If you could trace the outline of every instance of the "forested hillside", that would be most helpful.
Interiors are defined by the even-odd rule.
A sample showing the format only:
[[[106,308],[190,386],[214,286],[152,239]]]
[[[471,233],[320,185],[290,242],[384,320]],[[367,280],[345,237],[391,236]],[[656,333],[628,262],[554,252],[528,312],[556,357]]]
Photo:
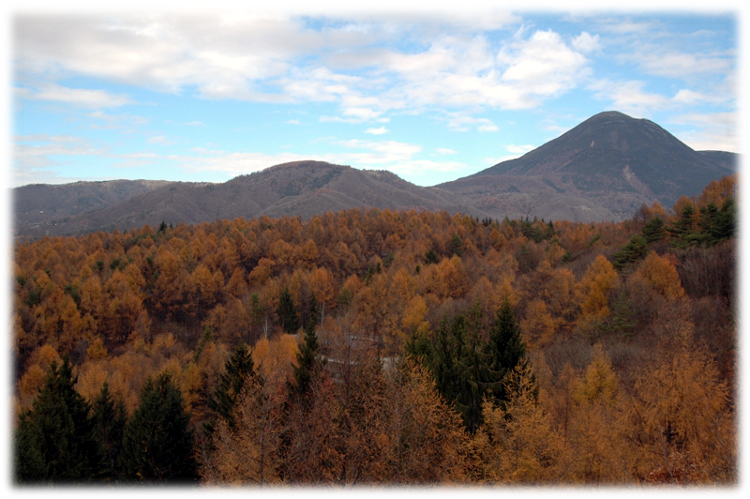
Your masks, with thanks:
[[[710,183],[699,196],[679,199],[670,211],[655,203],[624,223],[585,223],[479,219],[445,213],[355,209],[303,219],[291,217],[226,220],[190,226],[180,224],[16,243],[14,251],[15,477],[21,483],[143,482],[269,485],[280,484],[538,484],[737,483],[735,281],[735,177]]]

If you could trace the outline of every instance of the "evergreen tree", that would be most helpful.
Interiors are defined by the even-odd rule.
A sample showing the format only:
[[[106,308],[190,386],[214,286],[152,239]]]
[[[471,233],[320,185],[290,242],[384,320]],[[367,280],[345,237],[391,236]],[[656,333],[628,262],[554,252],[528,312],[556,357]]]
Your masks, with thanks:
[[[425,265],[435,264],[439,263],[440,260],[437,254],[433,249],[429,249],[425,255],[424,260]]]
[[[526,363],[525,356],[526,352],[525,345],[521,337],[521,330],[515,318],[510,302],[506,298],[498,311],[490,333],[489,347],[491,359],[491,368],[498,383],[493,386],[491,393],[497,401],[507,401],[509,394],[505,381],[517,365]]]
[[[304,342],[300,347],[296,355],[296,364],[293,368],[294,382],[287,382],[288,390],[292,401],[307,404],[307,399],[311,389],[311,385],[316,371],[322,367],[323,363],[317,356],[319,347],[316,332],[314,319],[309,320],[304,330]]]
[[[174,385],[170,374],[162,373],[155,379],[149,377],[142,390],[139,405],[126,425],[124,433],[121,466],[126,480],[144,483],[189,483],[197,480],[197,465],[193,453],[194,438],[190,423],[190,415],[185,412],[182,398],[179,389]]]
[[[449,249],[451,253],[451,255],[455,255],[461,257],[463,256],[463,241],[459,235],[453,234],[450,241],[449,245]]]
[[[77,379],[72,376],[71,366],[66,355],[61,366],[54,362],[50,365],[43,385],[33,403],[31,410],[25,409],[20,416],[15,441],[15,480],[20,483],[79,483],[91,481],[99,475],[101,451],[92,433],[93,428],[89,404],[73,389]]]
[[[718,234],[718,230],[717,224],[719,216],[719,208],[712,202],[700,209],[700,220],[698,224],[700,228],[699,236],[702,243],[709,246],[714,244],[722,237]]]
[[[320,322],[320,312],[319,307],[315,293],[312,293],[309,301],[307,313],[305,321],[305,328],[311,327],[315,328]]]
[[[108,383],[105,381],[99,394],[95,400],[92,407],[93,432],[94,438],[100,443],[102,455],[101,478],[105,480],[115,480],[119,478],[120,472],[118,463],[122,448],[123,435],[127,419],[125,406],[121,399],[114,400],[109,392]]]
[[[697,243],[694,217],[695,213],[695,208],[692,203],[687,202],[683,208],[680,218],[671,225],[673,226],[665,228],[671,237],[670,243],[674,247],[679,248],[683,248]]]
[[[286,333],[291,334],[295,334],[300,327],[300,323],[295,304],[287,287],[281,293],[277,312],[281,326]]]
[[[629,264],[637,261],[645,256],[648,250],[647,240],[642,236],[637,234],[632,236],[628,243],[612,255],[613,261],[613,265],[616,269],[620,270]]]
[[[250,376],[254,376],[254,364],[250,350],[244,343],[240,343],[234,349],[229,359],[225,364],[225,372],[220,375],[218,385],[213,394],[208,397],[208,407],[219,417],[225,420],[231,429],[235,427],[234,409],[242,389]],[[214,420],[211,420],[203,426],[208,433],[212,433],[214,428]]]
[[[496,384],[491,369],[491,357],[486,343],[481,336],[481,309],[478,302],[469,310],[464,346],[460,359],[463,388],[459,398],[464,409],[462,415],[465,426],[470,433],[474,434],[482,421],[483,403],[488,390]]]
[[[645,240],[648,244],[662,240],[666,234],[663,221],[661,217],[656,216],[647,223],[642,230],[642,235]]]
[[[736,223],[736,212],[737,208],[735,198],[730,196],[723,204],[720,210],[716,221],[715,230],[715,235],[718,240],[729,239],[735,237]]]
[[[635,312],[632,307],[626,293],[620,292],[614,300],[612,304],[612,313],[604,326],[605,331],[625,336],[633,335],[637,322],[635,316]]]

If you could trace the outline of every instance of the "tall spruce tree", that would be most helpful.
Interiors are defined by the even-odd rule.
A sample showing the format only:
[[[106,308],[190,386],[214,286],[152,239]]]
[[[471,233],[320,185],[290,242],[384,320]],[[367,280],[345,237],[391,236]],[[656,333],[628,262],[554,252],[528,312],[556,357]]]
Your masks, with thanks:
[[[726,199],[719,211],[714,229],[715,230],[714,234],[717,240],[729,239],[735,237],[737,210],[737,206],[734,196]]]
[[[170,374],[162,373],[156,379],[148,378],[141,392],[139,405],[126,425],[123,440],[123,448],[120,462],[125,480],[147,484],[188,484],[196,481],[198,477],[196,461],[194,457],[194,436],[190,424],[190,415],[185,412],[182,398],[179,389],[174,385]]]
[[[671,226],[665,229],[671,235],[670,244],[676,248],[684,248],[699,242],[697,236],[694,217],[695,215],[695,208],[693,204],[688,201],[683,208],[679,219],[674,222]]]
[[[295,334],[300,327],[300,323],[295,304],[288,288],[285,288],[280,295],[279,304],[277,311],[280,323],[284,331],[289,334]]]
[[[234,415],[234,409],[242,389],[250,376],[254,376],[254,364],[251,352],[246,344],[240,343],[234,349],[229,359],[225,364],[225,372],[220,375],[218,385],[213,393],[208,398],[208,407],[220,418],[224,419],[230,428],[234,428],[236,423]],[[204,429],[209,433],[213,433],[215,420],[211,419],[205,424]]]
[[[629,264],[637,261],[645,256],[648,250],[647,240],[642,236],[637,234],[632,236],[628,243],[612,255],[613,261],[613,265],[616,269],[620,270]]]
[[[642,235],[645,240],[648,244],[662,240],[666,234],[663,221],[661,217],[656,216],[647,223],[642,230]]]
[[[491,358],[488,346],[481,336],[481,309],[478,301],[469,310],[467,315],[465,339],[460,361],[464,387],[460,397],[464,410],[462,415],[466,428],[473,435],[483,421],[482,416],[483,403],[488,392],[496,383],[491,368]]]
[[[322,360],[318,358],[318,350],[319,348],[315,324],[316,322],[314,317],[309,319],[304,330],[304,342],[300,347],[296,355],[296,364],[293,368],[294,381],[286,383],[291,400],[304,405],[308,403],[308,398],[313,380],[316,371],[322,368],[324,364]]]
[[[122,399],[113,399],[106,380],[99,394],[92,404],[93,437],[99,442],[101,448],[101,462],[100,479],[106,481],[114,481],[120,478],[119,458],[121,453],[124,430],[127,420],[126,410]]]
[[[495,399],[500,402],[508,400],[508,387],[505,381],[516,366],[525,363],[526,348],[521,336],[520,327],[516,321],[510,302],[506,298],[497,313],[496,319],[490,332],[489,348],[492,361],[492,370],[495,374],[495,379],[499,381],[493,386],[491,392]]]
[[[31,410],[25,409],[20,416],[14,444],[15,470],[15,481],[25,484],[71,484],[88,482],[99,478],[101,450],[93,434],[93,423],[89,414],[91,406],[73,389],[77,379],[73,377],[70,363],[66,355],[60,367],[55,361],[50,366],[42,387],[33,402]]]

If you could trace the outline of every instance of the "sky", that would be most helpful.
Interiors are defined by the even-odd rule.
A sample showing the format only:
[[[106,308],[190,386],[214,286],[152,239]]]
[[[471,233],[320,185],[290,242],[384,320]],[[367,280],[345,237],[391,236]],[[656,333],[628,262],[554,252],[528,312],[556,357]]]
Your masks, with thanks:
[[[193,11],[188,8],[168,10],[26,9],[10,14],[11,132],[11,186],[125,178],[220,182],[291,160],[314,159],[366,169],[388,170],[415,184],[429,186],[460,178],[521,155],[553,139],[597,113],[612,110],[652,120],[696,150],[738,151],[738,107],[739,13],[730,3],[716,3],[716,10],[677,8],[602,11],[585,3],[570,10],[500,10],[471,0],[425,8],[386,2],[370,10],[347,10],[326,4],[313,10],[281,1],[277,9]]]

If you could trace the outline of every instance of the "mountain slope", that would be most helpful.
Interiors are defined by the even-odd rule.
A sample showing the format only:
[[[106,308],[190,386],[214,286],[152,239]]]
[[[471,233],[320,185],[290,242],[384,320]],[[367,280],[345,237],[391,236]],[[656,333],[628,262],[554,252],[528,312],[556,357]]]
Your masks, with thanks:
[[[94,211],[114,205],[132,196],[150,191],[171,183],[167,181],[132,180],[116,180],[114,181],[88,182],[79,182],[59,185],[37,184],[22,186],[12,190],[15,222],[15,226],[23,226],[48,223],[53,220],[66,218],[72,216]]]
[[[545,201],[528,213],[548,219],[557,217],[561,213],[575,211],[575,207],[588,207],[572,219],[582,221],[625,219],[642,204],[657,201],[669,208],[682,195],[697,194],[709,182],[735,171],[736,155],[714,151],[700,153],[693,150],[650,120],[632,118],[619,112],[604,112],[590,118],[561,136],[518,158],[500,163],[468,177],[440,185],[444,189],[469,197],[478,202],[477,207],[498,214],[489,207],[494,204],[524,215],[523,203]]]
[[[83,233],[98,230],[126,229],[146,225],[157,226],[160,222],[193,224],[220,219],[266,215],[277,217],[284,215],[310,217],[315,214],[360,207],[427,210],[469,213],[480,217],[488,214],[471,206],[471,202],[460,195],[440,189],[420,187],[405,181],[390,172],[380,171],[363,171],[349,167],[314,161],[300,161],[275,166],[253,174],[237,177],[223,184],[171,182],[94,211],[58,218],[46,225],[20,224],[16,225],[16,235],[37,238],[46,235],[59,235]]]
[[[739,160],[739,155],[735,153],[720,151],[696,151],[706,160],[727,170],[736,171]]]

